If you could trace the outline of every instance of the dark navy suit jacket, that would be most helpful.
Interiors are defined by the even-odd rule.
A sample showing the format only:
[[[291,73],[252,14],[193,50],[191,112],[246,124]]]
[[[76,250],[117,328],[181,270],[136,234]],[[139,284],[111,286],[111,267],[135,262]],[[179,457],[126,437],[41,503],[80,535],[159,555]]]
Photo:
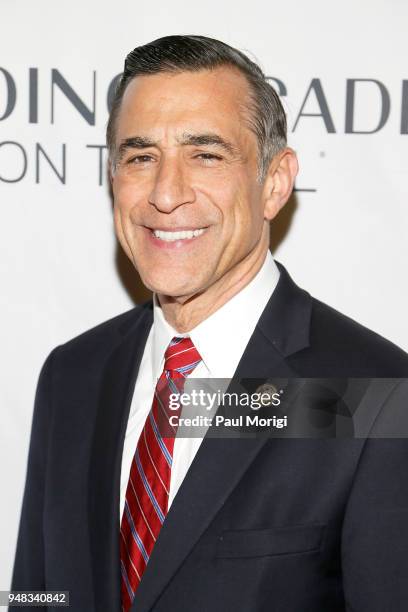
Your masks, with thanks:
[[[133,612],[337,612],[402,612],[408,610],[408,443],[407,439],[274,439],[263,437],[254,439],[204,439],[171,507],[134,600]],[[135,380],[153,317],[151,301],[106,322],[53,350],[43,367],[38,385],[32,427],[27,476],[12,584],[14,590],[69,590],[73,612],[120,612],[119,529],[119,486],[123,443]],[[408,376],[408,356],[394,345],[317,300],[295,285],[282,265],[279,283],[264,311],[240,361],[236,376],[271,379],[298,377],[378,377],[390,379],[368,397],[368,410],[372,424],[393,411],[395,402],[406,400],[408,388],[403,378]]]

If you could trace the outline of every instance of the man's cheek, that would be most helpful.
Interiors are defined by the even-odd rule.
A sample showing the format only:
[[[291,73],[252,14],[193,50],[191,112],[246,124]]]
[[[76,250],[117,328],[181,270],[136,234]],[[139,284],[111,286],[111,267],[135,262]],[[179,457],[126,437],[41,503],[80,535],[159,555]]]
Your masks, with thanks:
[[[135,184],[134,181],[119,178],[112,183],[114,197],[123,204],[134,201],[135,197],[140,197],[140,185]]]

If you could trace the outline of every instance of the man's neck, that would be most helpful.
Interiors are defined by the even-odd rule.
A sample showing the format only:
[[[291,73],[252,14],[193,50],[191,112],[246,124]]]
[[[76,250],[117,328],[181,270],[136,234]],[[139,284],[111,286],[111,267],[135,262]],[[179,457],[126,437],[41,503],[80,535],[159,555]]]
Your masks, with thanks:
[[[257,248],[205,291],[187,298],[180,299],[162,294],[157,295],[165,319],[178,333],[185,333],[190,331],[220,308],[251,282],[263,265],[268,248]]]

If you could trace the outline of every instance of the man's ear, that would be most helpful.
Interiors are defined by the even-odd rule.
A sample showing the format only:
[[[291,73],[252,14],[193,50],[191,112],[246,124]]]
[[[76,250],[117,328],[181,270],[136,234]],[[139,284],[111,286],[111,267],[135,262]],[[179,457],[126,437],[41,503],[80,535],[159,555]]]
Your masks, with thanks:
[[[294,184],[298,171],[298,162],[296,152],[292,149],[287,147],[274,156],[270,163],[264,183],[262,195],[264,206],[264,218],[270,221],[275,217],[287,202],[293,190]]]
[[[114,173],[111,160],[109,157],[108,162],[108,176],[110,185],[112,188],[114,177]]]

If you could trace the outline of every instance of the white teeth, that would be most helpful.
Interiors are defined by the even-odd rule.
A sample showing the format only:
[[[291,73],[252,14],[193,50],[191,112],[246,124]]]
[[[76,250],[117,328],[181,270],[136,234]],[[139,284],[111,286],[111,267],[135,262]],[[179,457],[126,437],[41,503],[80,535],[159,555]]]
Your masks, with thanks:
[[[152,230],[155,237],[165,241],[171,241],[183,239],[190,239],[196,237],[200,235],[204,232],[206,228],[201,229],[173,232],[158,230]]]

